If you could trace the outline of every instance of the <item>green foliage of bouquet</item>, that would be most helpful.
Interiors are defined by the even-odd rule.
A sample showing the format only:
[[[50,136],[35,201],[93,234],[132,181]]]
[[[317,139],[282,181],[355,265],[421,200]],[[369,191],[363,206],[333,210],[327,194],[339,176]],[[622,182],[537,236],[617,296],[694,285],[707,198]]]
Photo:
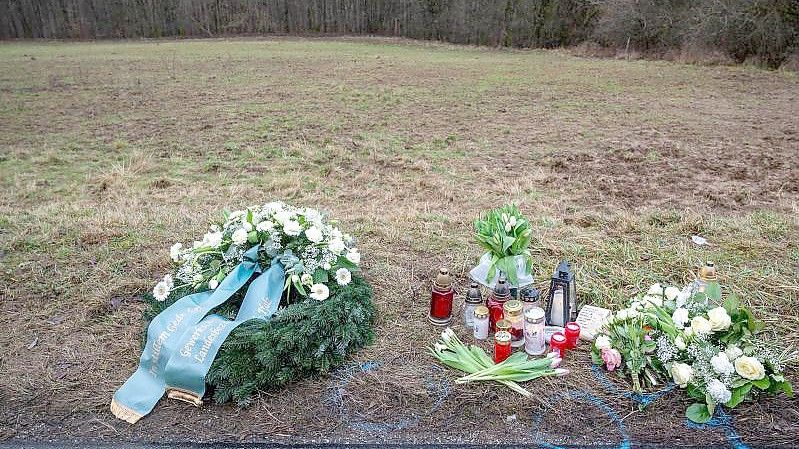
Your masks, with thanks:
[[[778,349],[757,336],[764,325],[733,296],[727,297],[722,304],[720,290],[698,291],[695,284],[682,288],[654,284],[643,297],[633,299],[628,307],[609,317],[595,341],[592,352],[595,364],[603,364],[610,372],[622,365],[624,372],[630,375],[635,390],[642,391],[638,378],[643,372],[653,386],[660,377],[670,379],[698,402],[687,408],[686,417],[700,424],[709,421],[720,404],[732,409],[744,401],[756,399],[757,393],[793,395],[791,384],[784,378],[783,369],[786,364],[797,360],[797,353]]]
[[[173,273],[165,276],[146,297],[150,307],[144,314],[149,320],[185,295],[215,289],[230,271],[241,262],[244,252],[256,245],[260,245],[259,264],[265,269],[278,260],[286,270],[285,287],[280,307],[269,322],[254,320],[235,328],[222,346],[205,380],[213,387],[214,399],[219,402],[233,400],[245,405],[256,390],[278,388],[294,380],[327,372],[342,364],[347,355],[373,342],[376,311],[373,304],[371,286],[359,275],[360,254],[352,237],[343,233],[321,213],[313,209],[292,207],[278,201],[240,211],[226,212],[220,222],[212,224],[208,233],[188,249],[178,242],[169,252],[176,267]],[[241,304],[249,283],[212,312],[233,319]]]
[[[532,266],[532,260],[529,248],[532,237],[532,230],[528,221],[524,218],[516,205],[506,205],[490,211],[475,221],[476,238],[482,247],[486,249],[491,256],[491,260],[486,280],[492,280],[496,275],[496,269],[505,273],[512,285],[517,285],[519,274],[517,268],[516,257],[524,257],[526,273],[530,273]]]

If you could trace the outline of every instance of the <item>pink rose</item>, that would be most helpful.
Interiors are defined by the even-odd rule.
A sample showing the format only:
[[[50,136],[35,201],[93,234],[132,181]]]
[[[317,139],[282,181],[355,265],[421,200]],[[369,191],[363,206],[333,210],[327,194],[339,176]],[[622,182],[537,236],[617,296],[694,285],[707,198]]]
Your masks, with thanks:
[[[612,372],[621,365],[621,355],[618,350],[611,348],[605,348],[601,350],[601,356],[606,365],[607,370]]]

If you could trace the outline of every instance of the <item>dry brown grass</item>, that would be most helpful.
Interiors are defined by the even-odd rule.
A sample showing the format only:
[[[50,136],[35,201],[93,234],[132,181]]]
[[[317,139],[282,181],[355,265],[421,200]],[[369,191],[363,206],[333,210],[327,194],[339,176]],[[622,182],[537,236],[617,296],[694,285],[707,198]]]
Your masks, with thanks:
[[[422,349],[438,335],[425,322],[429,273],[444,264],[459,276],[459,290],[480,253],[471,236],[471,221],[483,210],[504,202],[516,201],[534,223],[536,272],[541,284],[561,257],[577,263],[582,301],[614,306],[653,281],[682,282],[690,278],[692,265],[710,257],[720,263],[724,284],[765,317],[773,334],[787,343],[796,342],[799,260],[797,206],[799,195],[799,78],[789,72],[768,72],[746,67],[698,67],[659,62],[578,59],[559,52],[493,50],[391,41],[279,39],[93,43],[8,43],[0,46],[0,261],[3,273],[0,332],[0,435],[22,439],[69,438],[162,441],[184,440],[534,442],[539,436],[553,442],[590,443],[609,418],[595,406],[582,409],[592,426],[570,426],[559,408],[549,409],[540,429],[531,428],[542,406],[489,386],[455,386],[437,403],[452,374],[435,369]],[[357,362],[380,361],[378,369],[353,376],[336,403],[330,396],[345,374],[302,382],[279,392],[265,392],[252,407],[210,406],[197,409],[167,400],[135,427],[115,421],[106,409],[111,394],[135,368],[142,332],[138,299],[168,267],[167,246],[199,234],[216,211],[275,199],[327,209],[360,239],[367,277],[374,284],[380,316],[377,343],[356,355]],[[584,350],[568,359],[573,375],[528,386],[546,400],[553,390],[587,391],[611,404],[635,441],[704,444],[725,442],[723,430],[686,430],[682,416],[685,398],[673,393],[645,410],[597,385]],[[796,402],[779,398],[735,410],[735,427],[746,443],[797,444]],[[705,235],[713,245],[701,249],[689,243],[691,234]]]

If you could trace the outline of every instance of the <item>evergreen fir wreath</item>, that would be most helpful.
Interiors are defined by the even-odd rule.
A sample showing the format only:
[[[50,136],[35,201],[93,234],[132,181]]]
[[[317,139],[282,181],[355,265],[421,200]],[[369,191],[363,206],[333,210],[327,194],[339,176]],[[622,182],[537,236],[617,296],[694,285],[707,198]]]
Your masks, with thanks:
[[[293,207],[280,201],[233,212],[224,212],[222,221],[212,225],[210,231],[188,249],[178,242],[170,248],[170,255],[176,267],[173,273],[165,276],[146,297],[149,307],[144,315],[149,320],[179,299],[189,294],[215,289],[241,261],[246,251],[259,244],[258,262],[265,271],[273,262],[281,262],[286,272],[285,287],[279,308],[270,321],[251,320],[236,328],[223,344],[206,377],[213,399],[220,403],[233,400],[245,406],[255,391],[278,388],[294,380],[325,373],[341,365],[347,356],[371,343],[374,337],[373,326],[376,312],[372,300],[372,288],[359,273],[360,256],[353,237],[342,232],[320,212],[314,209]],[[249,283],[213,312],[233,319],[241,304]]]

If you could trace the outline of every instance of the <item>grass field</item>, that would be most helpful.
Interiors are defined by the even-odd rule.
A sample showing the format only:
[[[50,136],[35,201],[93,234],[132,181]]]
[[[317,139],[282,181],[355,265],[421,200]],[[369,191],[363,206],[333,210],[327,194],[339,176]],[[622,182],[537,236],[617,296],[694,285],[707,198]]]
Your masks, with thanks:
[[[724,444],[733,434],[722,428],[686,429],[684,395],[670,393],[645,409],[600,385],[591,373],[587,350],[573,354],[565,364],[574,374],[529,385],[545,403],[553,391],[587,392],[608,402],[621,419],[616,422],[590,403],[574,405],[584,421],[568,419],[562,406],[551,409],[491,386],[449,385],[452,375],[438,370],[423,350],[438,334],[426,322],[430,273],[444,264],[458,275],[460,291],[481,252],[472,238],[472,220],[485,208],[516,201],[533,222],[535,271],[542,286],[560,258],[576,264],[581,302],[615,307],[654,281],[685,283],[700,260],[715,260],[726,291],[737,293],[768,322],[767,332],[787,345],[797,343],[799,287],[799,75],[746,67],[700,67],[661,62],[583,59],[558,51],[502,51],[400,41],[275,39],[73,43],[0,43],[0,328],[0,438],[174,441],[198,440],[499,442],[610,443],[622,441],[621,425],[633,440],[678,444]],[[381,363],[371,371],[302,382],[282,391],[265,393],[248,408],[208,405],[200,409],[166,400],[135,427],[114,419],[107,409],[111,395],[136,367],[143,330],[139,296],[169,269],[168,246],[201,235],[216,211],[273,200],[325,208],[359,239],[367,278],[374,284],[379,315],[377,343],[356,355],[356,361]],[[799,445],[799,405],[782,397],[743,406],[733,412],[732,427],[746,444]],[[709,239],[706,248],[690,243],[693,233]]]

